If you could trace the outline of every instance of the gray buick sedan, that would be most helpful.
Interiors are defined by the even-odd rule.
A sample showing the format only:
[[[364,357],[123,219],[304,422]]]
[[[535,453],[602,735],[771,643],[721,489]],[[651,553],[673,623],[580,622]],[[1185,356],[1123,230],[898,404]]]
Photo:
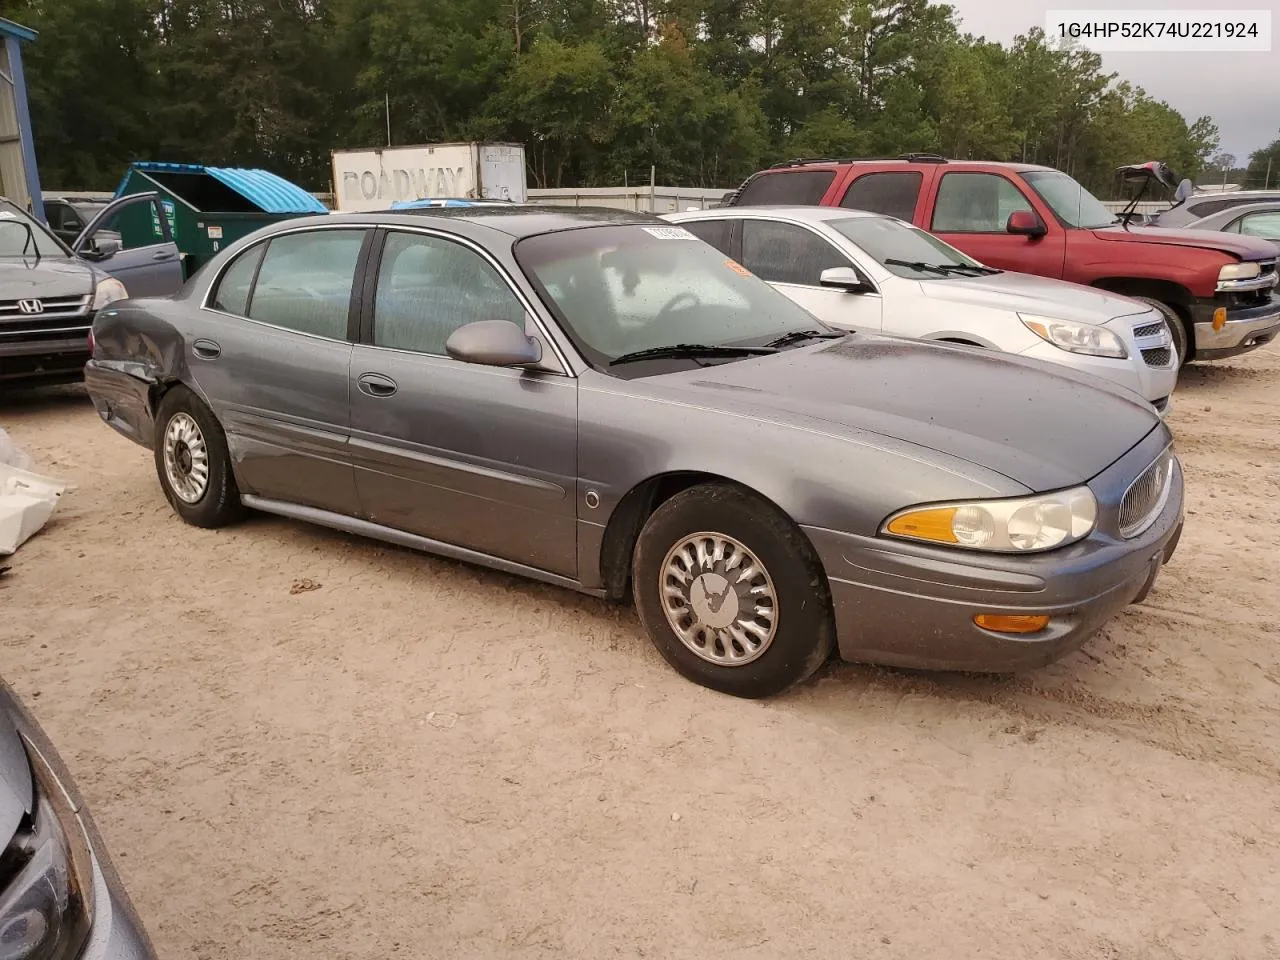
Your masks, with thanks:
[[[812,674],[836,645],[845,659],[927,668],[1004,672],[1043,664],[1074,648],[1125,605],[1142,600],[1175,547],[1183,522],[1183,479],[1168,430],[1150,407],[1126,392],[1036,361],[953,346],[834,331],[711,246],[663,220],[613,211],[515,207],[337,215],[288,221],[245,237],[206,265],[174,300],[125,300],[98,314],[85,380],[102,420],[153,452],[160,484],[178,515],[206,528],[230,523],[248,508],[305,520],[619,600],[632,595],[649,636],[673,667],[695,682],[741,697],[774,695]]]

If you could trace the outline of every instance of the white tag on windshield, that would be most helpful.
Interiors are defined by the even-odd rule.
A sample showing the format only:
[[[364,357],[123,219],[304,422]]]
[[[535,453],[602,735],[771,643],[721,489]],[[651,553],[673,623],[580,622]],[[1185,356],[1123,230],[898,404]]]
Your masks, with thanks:
[[[646,232],[658,239],[665,240],[697,240],[696,236],[683,228],[674,226],[672,227],[642,227]]]

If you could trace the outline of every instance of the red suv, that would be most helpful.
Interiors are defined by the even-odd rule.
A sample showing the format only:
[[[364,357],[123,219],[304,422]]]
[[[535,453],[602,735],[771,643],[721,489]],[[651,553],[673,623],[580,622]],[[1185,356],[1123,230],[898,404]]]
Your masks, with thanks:
[[[1272,293],[1277,282],[1276,248],[1263,240],[1218,232],[1125,226],[1071,176],[1052,168],[1028,164],[956,161],[930,154],[911,154],[895,159],[855,160],[807,159],[788,162],[753,175],[725,201],[728,205],[807,205],[844,206],[893,216],[921,227],[982,262],[995,267],[1090,285],[1150,302],[1162,310],[1168,320],[1181,361],[1218,359],[1244,353],[1270,341],[1280,332],[1280,301]]]

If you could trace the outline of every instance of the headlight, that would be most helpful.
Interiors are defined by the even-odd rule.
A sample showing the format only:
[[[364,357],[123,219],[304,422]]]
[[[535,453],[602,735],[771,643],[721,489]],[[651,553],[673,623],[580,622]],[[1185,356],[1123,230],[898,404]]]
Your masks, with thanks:
[[[1247,262],[1224,265],[1219,272],[1219,281],[1249,279],[1260,276],[1261,268],[1259,262]]]
[[[25,741],[36,786],[36,803],[33,817],[27,818],[0,860],[10,867],[0,889],[0,960],[60,960],[77,955],[89,931],[92,914],[92,861],[84,831],[67,797],[38,751]]]
[[[1088,487],[1078,487],[1069,490],[1027,498],[939,504],[899,511],[883,524],[881,532],[891,536],[987,552],[1022,553],[1050,550],[1082,539],[1092,531],[1096,521],[1097,503]]]
[[[115,301],[126,299],[128,295],[126,288],[122,282],[114,278],[108,277],[100,281],[96,286],[92,308],[95,312]],[[6,960],[1,953],[0,960]]]
[[[1019,317],[1026,327],[1047,342],[1069,352],[1086,355],[1124,359],[1129,355],[1125,345],[1115,333],[1100,326],[1034,315],[1018,313]]]

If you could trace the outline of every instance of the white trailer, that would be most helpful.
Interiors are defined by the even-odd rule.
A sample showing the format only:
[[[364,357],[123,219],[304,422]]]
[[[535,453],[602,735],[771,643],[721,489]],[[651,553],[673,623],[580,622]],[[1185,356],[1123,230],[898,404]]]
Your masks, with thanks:
[[[336,151],[332,153],[334,208],[341,213],[390,209],[392,202],[425,199],[496,199],[522,203],[526,201],[526,178],[524,149],[522,144],[472,142]]]

